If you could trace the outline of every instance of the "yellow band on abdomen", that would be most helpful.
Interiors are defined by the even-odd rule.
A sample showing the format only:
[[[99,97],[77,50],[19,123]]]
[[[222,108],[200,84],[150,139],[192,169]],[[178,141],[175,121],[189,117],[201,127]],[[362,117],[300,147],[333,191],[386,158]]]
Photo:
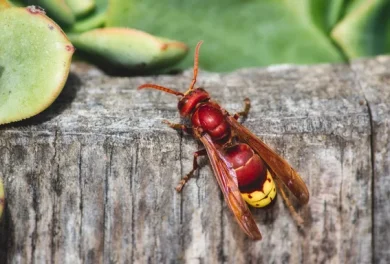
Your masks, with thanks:
[[[264,207],[268,205],[275,199],[276,193],[276,189],[274,181],[269,171],[267,169],[267,178],[264,183],[263,186],[262,190],[257,190],[250,193],[242,193],[242,196],[245,201],[250,205],[254,207]]]

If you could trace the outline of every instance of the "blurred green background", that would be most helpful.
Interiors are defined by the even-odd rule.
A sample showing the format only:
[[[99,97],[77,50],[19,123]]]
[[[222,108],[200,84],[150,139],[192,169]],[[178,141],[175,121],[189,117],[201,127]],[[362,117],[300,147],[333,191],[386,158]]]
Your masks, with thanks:
[[[199,40],[205,41],[202,47],[200,66],[209,71],[229,71],[243,67],[254,67],[288,63],[303,64],[344,62],[354,58],[388,53],[390,49],[389,32],[389,0],[224,0],[199,0],[195,1],[177,0],[65,0],[16,1],[12,3],[35,4],[42,6],[53,19],[60,24],[68,34],[79,33],[95,27],[128,27],[142,30],[157,36],[172,39],[186,43],[190,48],[189,55],[178,66],[182,68],[191,67],[193,62],[192,53],[194,47]],[[59,7],[60,3],[71,8]],[[73,18],[65,18],[73,12]],[[81,8],[74,7],[75,1]],[[84,11],[75,11],[84,7]]]
[[[339,17],[343,6],[337,1],[322,0],[310,1],[276,1],[230,0],[222,1],[214,0],[182,1],[178,0],[160,1],[147,0],[143,1],[127,1],[113,0],[111,4],[107,21],[107,26],[125,26],[134,27],[157,35],[161,35],[188,43],[193,48],[197,41],[201,39],[205,41],[202,47],[200,64],[202,68],[213,71],[228,71],[243,67],[260,66],[284,63],[297,63],[302,64],[322,62],[338,62],[343,61],[344,57],[338,46],[333,43],[328,29],[333,23],[334,17]],[[187,56],[180,66],[185,67],[191,66],[193,60],[192,56]],[[322,9],[319,13],[317,9]]]

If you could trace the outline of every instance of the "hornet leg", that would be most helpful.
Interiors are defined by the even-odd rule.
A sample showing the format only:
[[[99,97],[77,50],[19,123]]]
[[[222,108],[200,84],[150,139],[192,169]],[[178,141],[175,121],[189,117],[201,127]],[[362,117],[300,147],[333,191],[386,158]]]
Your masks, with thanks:
[[[296,211],[292,204],[286,195],[286,194],[283,188],[283,185],[277,177],[274,177],[274,180],[278,182],[278,186],[281,188],[278,188],[283,199],[292,216],[292,217],[300,229],[301,227],[302,229],[304,222],[304,221],[301,217]]]
[[[202,150],[200,150],[194,153],[193,165],[193,169],[186,175],[185,175],[179,183],[177,187],[175,188],[177,192],[181,192],[181,191],[188,180],[193,176],[194,172],[198,169],[199,165],[197,161],[197,159],[199,156],[203,156],[207,154],[206,150],[204,149]]]
[[[234,118],[237,119],[241,116],[245,118],[247,117],[251,106],[250,100],[249,98],[245,98],[244,103],[245,105],[244,110],[235,114],[234,113]]]
[[[161,121],[165,124],[166,124],[170,127],[176,130],[180,130],[188,134],[193,134],[193,129],[190,127],[188,127],[182,124],[176,123],[172,123],[167,120],[166,120]]]

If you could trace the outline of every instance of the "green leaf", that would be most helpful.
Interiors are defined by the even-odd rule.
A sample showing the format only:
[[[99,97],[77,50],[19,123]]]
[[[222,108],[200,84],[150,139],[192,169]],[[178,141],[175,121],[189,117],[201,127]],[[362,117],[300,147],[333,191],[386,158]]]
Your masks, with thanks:
[[[74,24],[71,28],[68,28],[66,32],[73,33],[79,33],[87,31],[96,28],[101,27],[105,24],[106,20],[106,15],[108,3],[107,0],[96,0],[96,7],[93,11],[92,13],[88,14],[88,16],[82,18],[78,18]]]
[[[76,17],[81,17],[86,15],[91,12],[92,12],[95,7],[95,1],[93,0],[66,0],[66,4],[69,6],[73,13]]]
[[[341,17],[346,8],[348,1],[346,0],[305,0],[300,2],[302,3],[297,5],[296,1],[289,1],[290,7],[295,9],[300,10],[302,17],[307,17],[309,20],[306,22],[311,24],[310,19],[312,23],[325,33],[328,34]]]
[[[39,6],[43,8],[49,17],[56,21],[56,22],[62,26],[67,27],[71,26],[75,21],[75,16],[70,8],[64,0],[23,0],[27,3],[26,4]]]
[[[67,78],[69,71],[71,59],[74,49],[72,45],[63,32],[51,19],[47,17],[41,9],[32,6],[25,8],[10,8],[0,9],[0,124],[8,123],[21,120],[36,115],[48,107],[57,97],[61,91]]]
[[[96,28],[103,26],[105,22],[106,18],[106,14],[102,12],[101,13],[97,13],[79,20],[74,23],[72,27],[65,32],[69,33],[80,33]]]
[[[81,17],[86,15],[94,10],[95,6],[95,1],[93,0],[66,0],[66,4],[69,6],[73,13],[76,17]]]
[[[183,41],[194,47],[199,40],[204,40],[200,56],[200,64],[202,68],[214,71],[228,71],[242,67],[263,66],[272,64],[291,63],[306,64],[324,62],[338,62],[343,61],[343,56],[325,33],[315,25],[309,12],[303,12],[286,0],[282,1],[249,1],[229,0],[225,1],[213,0],[186,1],[178,0],[155,1],[149,0],[111,0],[107,20],[107,26],[133,27],[153,34]],[[191,67],[193,62],[192,56],[188,56],[180,66],[185,67]]]
[[[343,50],[349,58],[355,58],[365,56],[370,56],[379,54],[389,52],[389,18],[390,4],[388,0],[359,1],[354,2],[348,10],[349,11],[340,23],[338,23],[332,32],[331,35],[334,40]]]
[[[124,74],[143,73],[157,71],[175,64],[183,58],[188,53],[188,47],[183,43],[167,39],[155,37],[147,33],[136,30],[125,28],[103,28],[93,30],[77,35],[71,35],[72,42],[76,47],[78,52],[80,52],[90,60],[108,72],[116,74]]]

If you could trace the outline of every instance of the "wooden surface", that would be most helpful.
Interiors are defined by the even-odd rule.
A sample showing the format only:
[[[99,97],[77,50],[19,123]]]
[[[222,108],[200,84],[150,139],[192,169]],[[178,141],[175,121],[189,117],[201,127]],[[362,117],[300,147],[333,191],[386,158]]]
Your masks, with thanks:
[[[372,137],[372,145],[371,150],[372,154],[373,174],[373,206],[372,210],[374,211],[373,218],[373,253],[375,263],[390,263],[390,162],[390,70],[390,59],[387,57],[379,57],[374,60],[356,62],[351,67],[356,73],[360,88],[369,104],[368,104],[371,117]]]
[[[201,146],[189,137],[176,132],[160,122],[164,119],[179,121],[176,97],[154,91],[137,91],[136,87],[145,82],[153,82],[183,91],[187,88],[193,72],[187,71],[180,75],[136,78],[119,78],[107,77],[97,70],[80,65],[74,65],[66,87],[56,102],[44,113],[23,122],[0,127],[0,177],[4,182],[7,202],[0,228],[0,263],[372,263],[390,263],[390,174],[389,170],[390,154],[390,87],[390,58],[379,58],[354,62],[350,65],[278,66],[262,69],[245,69],[227,74],[200,72],[198,84],[203,87],[230,112],[241,110],[244,98],[249,96],[253,106],[245,124],[291,163],[307,183],[311,196],[308,206],[299,208],[299,213],[306,221],[303,233],[298,230],[281,198],[270,208],[252,210],[264,239],[259,242],[250,241],[239,228],[223,199],[206,159],[201,160],[203,167],[185,187],[180,195],[174,189],[181,177],[191,169],[193,152]]]

